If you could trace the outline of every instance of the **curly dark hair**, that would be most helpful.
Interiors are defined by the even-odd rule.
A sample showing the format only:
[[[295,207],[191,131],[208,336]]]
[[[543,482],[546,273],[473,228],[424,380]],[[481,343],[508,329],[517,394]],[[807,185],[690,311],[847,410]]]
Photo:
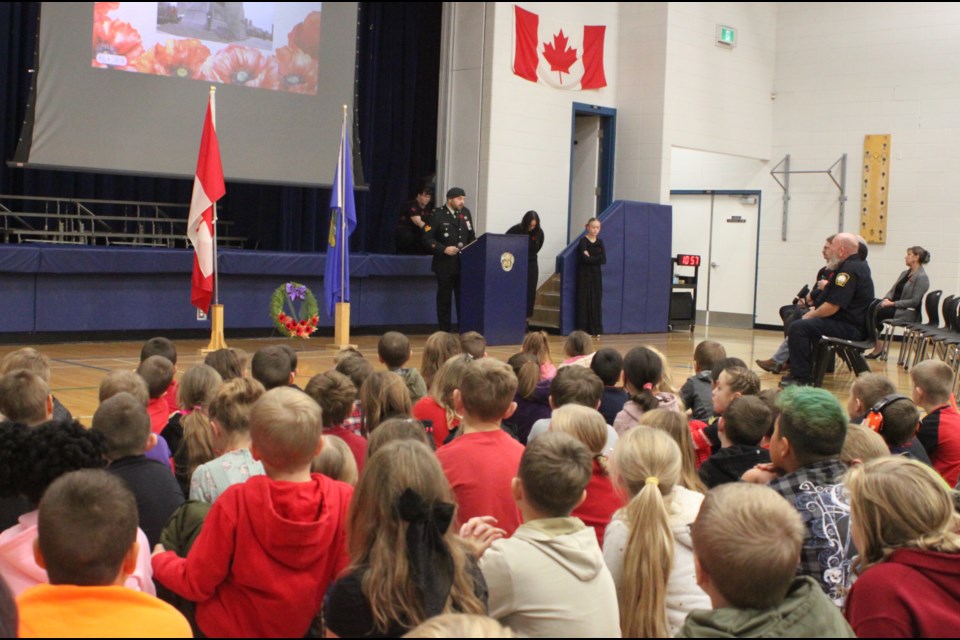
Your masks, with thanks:
[[[0,498],[7,498],[17,495],[19,491],[16,481],[20,465],[19,460],[28,428],[25,425],[3,420],[0,424]]]
[[[106,466],[104,437],[100,433],[86,429],[77,421],[61,421],[53,420],[36,427],[24,430],[23,437],[12,465],[13,483],[17,491],[37,506],[45,490],[59,477],[69,472],[82,469],[98,469]]]

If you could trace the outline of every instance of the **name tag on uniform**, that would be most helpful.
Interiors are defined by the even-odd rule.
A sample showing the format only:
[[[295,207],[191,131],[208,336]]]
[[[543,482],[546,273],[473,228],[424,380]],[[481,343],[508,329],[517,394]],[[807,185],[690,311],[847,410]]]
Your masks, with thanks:
[[[466,227],[468,231],[472,231],[472,228],[470,220],[466,220],[465,223],[466,223]]]

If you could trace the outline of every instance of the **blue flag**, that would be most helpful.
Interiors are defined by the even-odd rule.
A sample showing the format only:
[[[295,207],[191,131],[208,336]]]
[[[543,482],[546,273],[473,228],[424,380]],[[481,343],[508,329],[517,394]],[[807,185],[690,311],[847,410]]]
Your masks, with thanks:
[[[349,238],[357,224],[354,194],[354,186],[349,142],[346,133],[346,122],[343,124],[337,167],[334,179],[330,205],[331,212],[324,278],[324,301],[327,315],[333,318],[336,302],[350,302],[349,267]]]

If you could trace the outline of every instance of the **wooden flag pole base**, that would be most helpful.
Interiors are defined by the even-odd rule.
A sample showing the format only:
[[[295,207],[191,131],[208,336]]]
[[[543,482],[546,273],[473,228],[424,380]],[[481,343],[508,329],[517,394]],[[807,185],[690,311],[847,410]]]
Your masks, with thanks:
[[[357,348],[356,344],[350,344],[350,302],[336,303],[334,317],[335,321],[334,338],[334,344],[330,346],[335,349],[341,350],[352,347]]]
[[[211,306],[210,318],[211,320],[211,337],[207,348],[201,349],[201,353],[204,354],[227,348],[223,331],[223,312],[224,308],[222,304],[215,304]]]

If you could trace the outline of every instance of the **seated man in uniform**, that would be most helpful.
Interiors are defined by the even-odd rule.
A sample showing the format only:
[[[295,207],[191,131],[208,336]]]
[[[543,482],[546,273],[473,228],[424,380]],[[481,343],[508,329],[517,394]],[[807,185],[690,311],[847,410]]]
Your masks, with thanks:
[[[781,380],[781,387],[795,384],[808,385],[812,383],[812,357],[816,343],[823,335],[854,340],[863,339],[866,326],[866,313],[870,302],[874,300],[874,287],[869,267],[859,256],[859,242],[855,234],[841,233],[836,235],[830,247],[829,258],[837,263],[834,280],[828,284],[819,300],[819,305],[805,313],[802,318],[791,325],[788,334],[788,342],[791,367],[791,374]]]
[[[765,371],[778,374],[789,368],[788,359],[789,355],[787,337],[790,325],[796,320],[800,319],[806,312],[817,306],[827,285],[833,276],[837,265],[831,261],[828,255],[831,246],[836,234],[827,237],[822,249],[822,255],[826,264],[818,271],[813,289],[805,286],[806,294],[802,290],[792,304],[783,306],[779,310],[779,314],[784,324],[784,340],[773,356],[766,360],[756,360],[756,364]]]

